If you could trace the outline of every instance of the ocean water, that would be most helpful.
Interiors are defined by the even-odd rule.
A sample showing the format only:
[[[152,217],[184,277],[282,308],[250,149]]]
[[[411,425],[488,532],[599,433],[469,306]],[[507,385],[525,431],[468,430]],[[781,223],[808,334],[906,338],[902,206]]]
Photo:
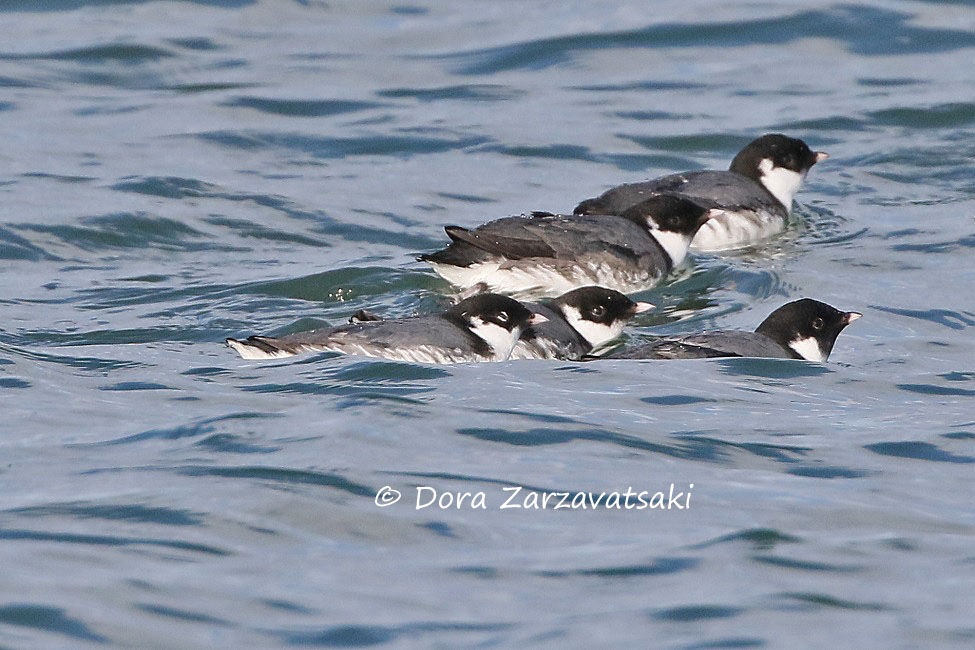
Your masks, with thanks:
[[[0,648],[384,646],[397,647],[971,647],[975,642],[975,352],[975,271],[975,8],[971,2],[458,2],[6,0],[0,14]],[[771,130],[794,135],[832,156],[809,173],[788,232],[765,245],[725,255],[694,255],[666,284],[638,296],[659,305],[629,326],[627,336],[717,328],[752,328],[783,302],[807,295],[865,315],[841,335],[828,364],[773,360],[517,362],[436,367],[325,354],[275,362],[244,362],[221,344],[225,336],[296,331],[343,321],[359,307],[398,317],[444,308],[451,289],[414,258],[444,244],[443,224],[471,225],[530,210],[563,211],[613,185],[688,169],[725,167],[742,144]],[[627,490],[655,507],[625,508]]]

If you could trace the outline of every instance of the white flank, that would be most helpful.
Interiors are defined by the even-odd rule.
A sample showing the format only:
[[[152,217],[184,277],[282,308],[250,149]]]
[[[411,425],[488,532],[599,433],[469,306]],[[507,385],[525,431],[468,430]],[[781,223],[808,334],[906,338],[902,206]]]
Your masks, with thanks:
[[[650,230],[650,235],[654,237],[670,258],[674,267],[679,266],[686,257],[690,243],[690,238],[683,234],[670,231],[665,231],[657,229]]]
[[[494,350],[494,358],[499,361],[507,360],[511,354],[514,347],[521,333],[521,328],[515,328],[513,332],[492,322],[485,321],[477,316],[470,318],[471,332],[486,342]]]
[[[765,158],[759,164],[759,169],[762,173],[761,182],[765,187],[786,209],[790,214],[794,196],[801,186],[806,175],[781,167],[776,167],[771,159]]]
[[[560,345],[554,340],[547,338],[537,338],[529,342],[519,339],[516,343],[509,357],[510,360],[525,359],[563,359],[569,357],[566,353],[567,349]]]
[[[720,210],[712,210],[712,216],[698,231],[691,244],[691,249],[703,251],[719,251],[743,247],[773,236],[784,230],[786,223],[781,216],[765,211],[757,212],[747,211],[731,212]]]
[[[562,305],[562,311],[569,325],[581,335],[593,348],[597,348],[619,336],[622,332],[625,324],[622,319],[618,319],[610,326],[584,319],[578,309],[569,305]]]
[[[489,277],[497,271],[502,261],[476,264],[466,267],[445,264],[431,263],[433,270],[447,281],[456,286],[464,288],[473,287],[482,281],[490,287]]]
[[[239,353],[242,358],[246,360],[266,360],[284,358],[293,356],[295,354],[281,350],[270,352],[266,351],[255,345],[234,339],[227,339],[226,344]]]
[[[810,337],[793,340],[789,343],[789,347],[807,361],[822,362],[826,360],[820,348],[819,343],[816,338]]]
[[[538,259],[527,263],[512,262],[500,263],[486,263],[465,268],[436,264],[432,265],[436,272],[454,285],[465,288],[482,283],[485,290],[516,296],[558,296],[577,288],[596,285],[629,293],[649,288],[655,285],[660,277],[659,271],[619,268],[604,264],[582,263],[568,266],[561,260],[557,268]]]
[[[341,341],[319,344],[304,344],[297,346],[297,353],[283,351],[267,352],[244,341],[228,340],[227,344],[247,360],[270,360],[294,356],[298,353],[333,352],[399,361],[435,364],[447,364],[498,360],[494,356],[488,357],[466,352],[459,348],[448,348],[427,344],[410,347],[394,348],[375,346],[365,343]]]

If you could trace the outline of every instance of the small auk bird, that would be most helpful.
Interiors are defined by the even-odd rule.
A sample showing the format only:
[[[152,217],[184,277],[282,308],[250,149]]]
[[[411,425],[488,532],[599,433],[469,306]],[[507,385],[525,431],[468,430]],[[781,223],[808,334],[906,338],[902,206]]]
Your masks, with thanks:
[[[578,360],[619,337],[626,322],[636,314],[649,310],[654,306],[650,303],[633,301],[620,292],[602,287],[591,286],[576,289],[554,299],[535,303],[523,303],[535,313],[543,315],[547,320],[543,323],[531,325],[523,330],[509,359],[543,359]],[[382,318],[366,310],[360,310],[351,317],[350,322],[378,321]]]
[[[691,245],[694,250],[714,251],[746,246],[784,231],[794,198],[812,165],[829,157],[826,152],[814,152],[801,140],[778,134],[766,134],[748,144],[735,156],[728,171],[704,170],[674,174],[647,181],[621,185],[610,189],[598,197],[582,201],[574,210],[576,215],[619,214],[654,194],[675,193],[689,198],[714,211],[711,220],[698,231]]]
[[[457,226],[446,226],[445,231],[453,241],[445,249],[417,258],[431,264],[436,272],[454,285],[465,288],[482,285],[489,290],[511,294],[559,295],[583,286],[598,285],[628,293],[650,288],[686,257],[689,244],[697,231],[712,216],[711,211],[688,199],[671,194],[657,194],[614,215],[569,216],[544,213],[498,219],[471,230]]]
[[[545,316],[535,313],[512,298],[490,293],[484,293],[467,298],[440,314],[377,321],[364,314],[365,318],[339,327],[318,329],[275,338],[255,336],[242,340],[228,338],[225,343],[246,359],[277,359],[305,352],[329,351],[395,360],[439,364],[507,360],[523,331],[529,326],[545,323]]]
[[[641,346],[628,348],[607,356],[622,359],[693,359],[723,357],[759,357],[799,359],[824,363],[828,358],[838,335],[845,327],[863,315],[857,312],[842,312],[825,303],[805,298],[782,305],[769,315],[754,332],[727,330],[671,337],[661,337]]]

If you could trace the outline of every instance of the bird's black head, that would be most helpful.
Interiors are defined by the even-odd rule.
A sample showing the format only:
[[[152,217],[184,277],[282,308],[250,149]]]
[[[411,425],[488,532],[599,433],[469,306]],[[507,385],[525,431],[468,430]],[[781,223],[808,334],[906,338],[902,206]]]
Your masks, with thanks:
[[[620,320],[624,321],[639,313],[650,309],[653,305],[643,302],[635,302],[619,291],[598,286],[588,286],[573,290],[560,296],[552,301],[553,305],[564,314],[567,307],[577,311],[580,318],[591,322],[609,326]]]
[[[475,318],[484,323],[496,325],[510,332],[516,329],[523,329],[533,322],[540,322],[539,315],[534,313],[518,301],[506,296],[492,293],[480,293],[463,300],[449,309],[447,314],[461,319],[469,324]]]
[[[680,234],[692,238],[697,231],[710,217],[710,211],[691,200],[682,196],[674,194],[656,194],[622,212],[621,216],[653,229]]]
[[[755,331],[776,341],[791,351],[796,358],[823,362],[827,360],[837,337],[844,328],[863,315],[857,312],[842,312],[825,303],[807,298],[803,298],[786,304],[772,312],[759,326]]]
[[[653,307],[650,303],[633,301],[619,291],[597,286],[587,286],[568,292],[551,301],[550,305],[562,314],[568,324],[586,340],[592,348],[597,348],[616,338],[621,334],[626,322],[637,313],[645,311]]]
[[[730,166],[730,170],[758,181],[770,168],[783,168],[804,175],[816,163],[828,157],[826,152],[813,152],[804,141],[779,134],[766,134],[752,141],[737,154]],[[763,164],[763,159],[771,162]]]

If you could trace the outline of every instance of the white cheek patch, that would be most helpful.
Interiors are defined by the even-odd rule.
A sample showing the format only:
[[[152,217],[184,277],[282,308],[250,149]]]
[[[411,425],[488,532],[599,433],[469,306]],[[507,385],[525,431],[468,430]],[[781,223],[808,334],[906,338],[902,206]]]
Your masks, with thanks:
[[[817,362],[825,362],[825,358],[817,340],[812,337],[794,339],[788,345],[794,351],[805,360]]]
[[[622,319],[617,319],[611,326],[584,319],[577,308],[564,304],[562,311],[569,325],[576,331],[595,349],[616,338],[622,333],[624,323]]]
[[[508,359],[521,333],[521,328],[515,328],[514,331],[510,331],[492,322],[485,321],[475,316],[470,319],[470,328],[473,333],[487,343],[493,350],[495,358],[500,361]]]
[[[801,186],[805,178],[805,174],[796,172],[783,167],[776,167],[771,159],[766,158],[760,161],[758,168],[762,174],[761,181],[765,187],[786,209],[790,214],[794,196]]]
[[[652,229],[650,233],[662,247],[670,259],[674,267],[680,265],[686,257],[691,240],[687,235],[670,231],[665,231],[657,229]]]

